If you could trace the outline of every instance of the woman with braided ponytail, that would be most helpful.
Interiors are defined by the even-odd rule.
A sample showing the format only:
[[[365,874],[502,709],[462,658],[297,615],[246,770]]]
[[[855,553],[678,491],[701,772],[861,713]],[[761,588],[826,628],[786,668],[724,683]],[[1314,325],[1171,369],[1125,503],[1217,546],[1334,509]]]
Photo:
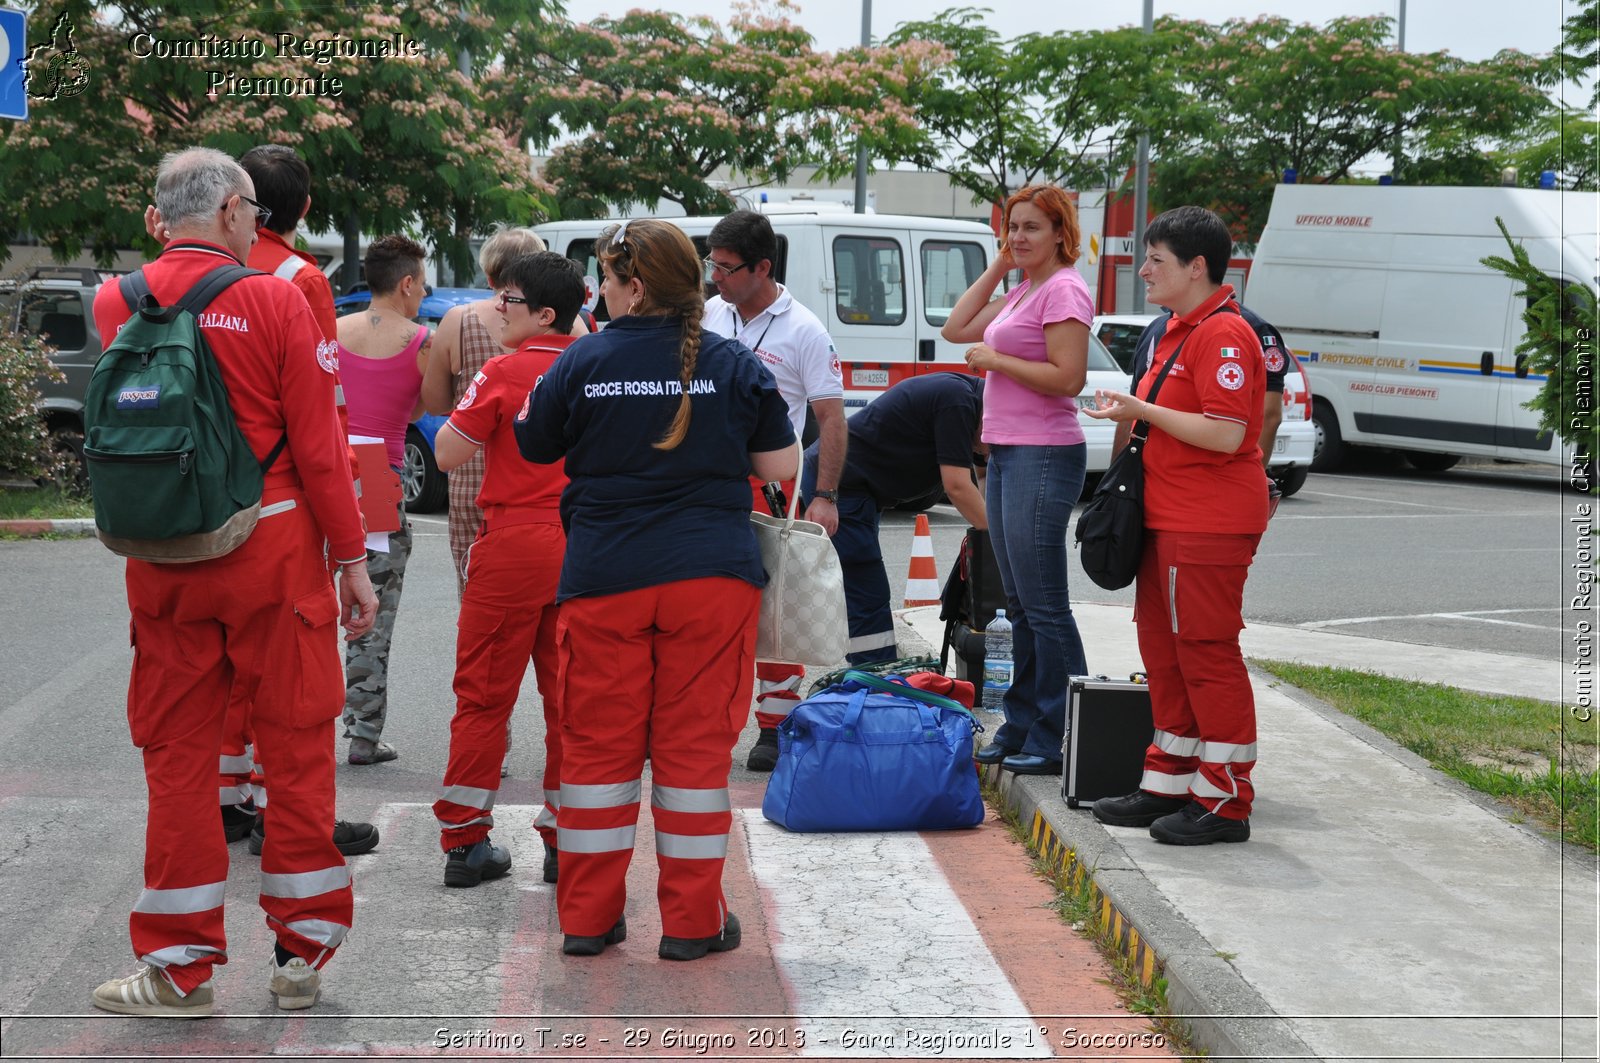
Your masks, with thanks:
[[[797,450],[784,403],[769,372],[743,344],[703,331],[703,268],[689,239],[675,225],[636,219],[604,231],[597,245],[602,294],[613,317],[605,331],[575,341],[536,385],[515,428],[520,450],[532,462],[564,461],[569,482],[560,501],[568,545],[558,590],[563,762],[557,829],[560,869],[556,900],[567,955],[595,955],[626,939],[625,876],[633,851],[645,759],[650,760],[662,930],[658,953],[664,959],[691,960],[740,945],[740,922],[727,908],[720,882],[731,821],[728,785],[732,751],[749,715],[757,610],[765,576],[749,518],[749,477],[786,480],[797,473]]]

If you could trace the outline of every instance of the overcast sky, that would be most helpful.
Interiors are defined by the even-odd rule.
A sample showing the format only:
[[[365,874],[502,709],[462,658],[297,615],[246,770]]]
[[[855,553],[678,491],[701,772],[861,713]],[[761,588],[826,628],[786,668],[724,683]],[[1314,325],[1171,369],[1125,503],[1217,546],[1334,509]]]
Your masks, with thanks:
[[[1578,0],[1406,0],[1405,43],[1408,51],[1447,51],[1467,59],[1484,59],[1509,46],[1527,52],[1549,52],[1559,43],[1563,19],[1576,11]],[[1102,29],[1142,23],[1144,0],[977,0],[968,6],[991,8],[987,23],[1005,38],[1031,31]],[[1400,0],[1155,0],[1155,17],[1166,14],[1212,22],[1269,14],[1319,24],[1337,16],[1379,14],[1398,18]],[[860,42],[862,0],[797,0],[799,14],[792,19],[809,30],[821,50],[832,51]],[[725,24],[732,9],[730,0],[567,0],[567,16],[583,22],[603,14],[618,16],[635,7],[675,11],[687,15],[710,15]],[[965,5],[953,0],[872,0],[872,31],[879,39],[903,22],[927,17],[932,12]]]

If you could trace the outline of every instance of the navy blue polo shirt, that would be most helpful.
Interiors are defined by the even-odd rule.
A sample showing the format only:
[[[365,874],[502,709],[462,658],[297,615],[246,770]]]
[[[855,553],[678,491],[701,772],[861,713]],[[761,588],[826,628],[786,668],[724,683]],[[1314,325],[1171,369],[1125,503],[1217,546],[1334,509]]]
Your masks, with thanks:
[[[942,466],[972,467],[974,444],[982,416],[983,379],[966,374],[941,371],[904,379],[849,418],[845,466],[839,484],[841,492],[871,495],[881,508],[927,496],[943,484]]]
[[[564,457],[568,484],[561,497],[561,514],[568,538],[557,599],[619,593],[681,580],[718,576],[738,578],[760,588],[767,581],[750,521],[750,453],[780,450],[796,441],[773,376],[745,345],[705,332],[690,385],[692,412],[687,437],[673,450],[654,448],[672,423],[681,395],[678,351],[681,331],[679,318],[626,316],[612,320],[603,331],[577,339],[533,388],[526,412],[513,426],[520,451],[530,461],[551,462]]]
[[[1256,333],[1261,343],[1266,371],[1266,392],[1281,394],[1284,390],[1288,364],[1287,349],[1275,327],[1248,308],[1241,305],[1239,312]],[[1169,311],[1154,319],[1143,331],[1137,342],[1132,367],[1132,380],[1136,386],[1149,367],[1152,353],[1164,334],[1171,316]]]

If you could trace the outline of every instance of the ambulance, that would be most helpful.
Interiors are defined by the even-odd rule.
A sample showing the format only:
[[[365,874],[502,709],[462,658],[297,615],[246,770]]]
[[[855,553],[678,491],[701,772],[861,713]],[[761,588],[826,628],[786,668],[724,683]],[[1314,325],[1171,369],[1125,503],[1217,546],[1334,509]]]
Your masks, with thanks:
[[[1443,472],[1467,456],[1571,466],[1571,449],[1539,425],[1537,415],[1526,407],[1546,382],[1515,350],[1523,335],[1526,301],[1515,282],[1480,262],[1489,255],[1510,256],[1495,220],[1500,218],[1537,267],[1564,284],[1596,287],[1599,194],[1516,188],[1361,186],[1279,184],[1249,275],[1244,301],[1276,326],[1297,355],[1311,386],[1317,442],[1313,470],[1334,468],[1352,445],[1398,449],[1418,469]]]
[[[841,362],[847,410],[859,409],[899,381],[933,371],[966,371],[964,352],[971,344],[951,344],[939,335],[957,300],[984,271],[998,250],[994,233],[982,223],[920,216],[851,213],[831,203],[763,204],[778,239],[779,251],[772,275],[820,319],[832,338]],[[599,234],[617,220],[558,221],[534,227],[550,248],[575,261],[586,276],[592,300],[598,295],[598,265],[593,251]],[[1089,402],[1097,387],[1126,391],[1128,380],[1102,345],[1091,336],[1088,380],[1079,402]],[[1089,472],[1103,472],[1110,460],[1114,425],[1080,415],[1088,444]],[[707,238],[720,216],[661,218],[684,229],[703,258],[708,251]],[[590,304],[598,320],[610,317],[602,301]]]

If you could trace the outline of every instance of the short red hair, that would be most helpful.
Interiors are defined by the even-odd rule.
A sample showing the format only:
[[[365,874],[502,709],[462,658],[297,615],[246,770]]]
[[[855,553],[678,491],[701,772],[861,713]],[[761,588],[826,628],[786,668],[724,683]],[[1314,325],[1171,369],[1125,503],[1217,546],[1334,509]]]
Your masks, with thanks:
[[[1018,203],[1031,203],[1048,217],[1063,236],[1058,254],[1065,265],[1073,265],[1079,256],[1081,236],[1076,209],[1070,197],[1060,187],[1050,184],[1031,184],[1017,190],[1005,201],[1001,232],[1009,232],[1009,221],[1012,210]]]

